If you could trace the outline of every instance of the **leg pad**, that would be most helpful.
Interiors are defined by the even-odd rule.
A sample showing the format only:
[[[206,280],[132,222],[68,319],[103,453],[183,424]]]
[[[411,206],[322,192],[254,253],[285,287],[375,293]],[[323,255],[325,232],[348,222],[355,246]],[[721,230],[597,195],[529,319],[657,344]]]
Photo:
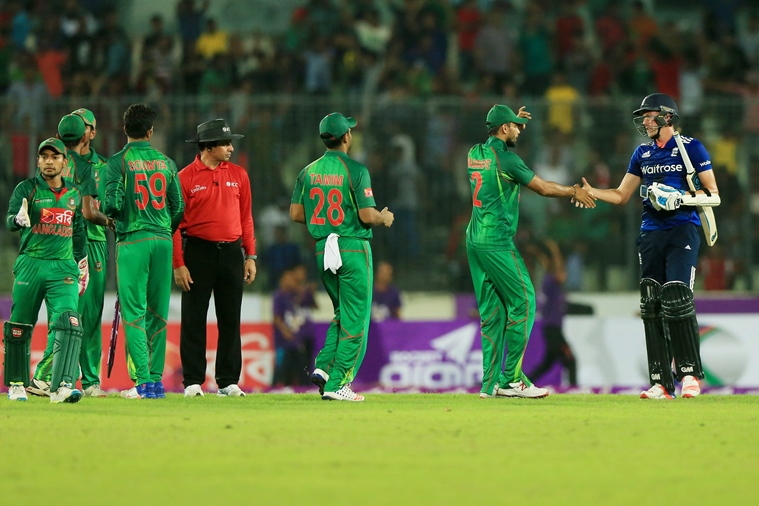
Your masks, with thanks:
[[[60,315],[55,324],[55,339],[54,343],[52,365],[51,392],[55,392],[60,387],[61,383],[69,383],[73,385],[79,377],[79,357],[83,333],[79,314],[74,311],[66,311]]]
[[[655,280],[648,278],[643,278],[640,283],[641,298],[640,311],[644,325],[650,382],[652,386],[657,383],[661,385],[670,393],[674,393],[674,379],[671,366],[672,360],[669,339],[664,322],[661,299],[661,285]]]
[[[662,289],[662,306],[664,317],[664,322],[670,336],[675,366],[675,372],[678,380],[682,380],[684,376],[691,375],[700,379],[704,378],[700,354],[700,336],[693,298],[693,292],[687,285],[679,281],[672,281],[665,284]]]
[[[4,372],[4,385],[9,386],[11,382],[23,382],[24,387],[28,387],[30,380],[30,368],[31,344],[33,325],[10,322],[4,322],[4,362],[3,366]]]

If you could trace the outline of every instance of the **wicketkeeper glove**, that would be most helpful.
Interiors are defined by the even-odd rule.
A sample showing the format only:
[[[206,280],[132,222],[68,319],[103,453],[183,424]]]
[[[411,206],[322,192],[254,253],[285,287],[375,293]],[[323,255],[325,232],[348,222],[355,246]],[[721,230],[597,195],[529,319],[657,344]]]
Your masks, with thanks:
[[[683,193],[679,190],[671,186],[659,183],[654,183],[648,187],[648,197],[655,209],[660,210],[673,211],[679,208],[682,204],[682,199]]]
[[[89,282],[88,257],[86,256],[78,262],[79,274],[78,278],[79,290],[79,296],[82,296],[86,290]]]
[[[22,227],[31,227],[31,222],[28,213],[28,203],[26,198],[24,198],[20,209],[18,213],[15,217],[15,220],[18,225]]]

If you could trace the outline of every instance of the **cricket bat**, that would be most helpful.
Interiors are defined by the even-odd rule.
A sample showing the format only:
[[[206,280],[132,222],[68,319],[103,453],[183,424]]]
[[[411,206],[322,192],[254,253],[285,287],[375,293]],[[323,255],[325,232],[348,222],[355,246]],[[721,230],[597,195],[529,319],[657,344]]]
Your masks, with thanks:
[[[114,310],[114,315],[110,337],[108,354],[107,359],[107,377],[110,378],[111,372],[113,367],[119,330],[120,318],[120,302],[118,296],[116,298]]]
[[[718,233],[716,221],[712,207],[706,207],[696,206],[699,218],[701,222],[704,234],[708,245],[713,246],[716,242],[718,238]],[[679,132],[675,132],[674,137],[685,166],[687,172],[686,179],[690,190],[695,192],[701,189],[701,183],[684,146],[680,136]]]

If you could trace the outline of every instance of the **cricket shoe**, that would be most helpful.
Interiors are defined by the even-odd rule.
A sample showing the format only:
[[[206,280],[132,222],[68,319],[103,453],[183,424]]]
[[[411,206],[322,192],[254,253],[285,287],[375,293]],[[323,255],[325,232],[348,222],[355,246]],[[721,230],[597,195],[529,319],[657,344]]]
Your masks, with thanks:
[[[72,383],[62,383],[58,390],[50,394],[50,403],[57,403],[65,402],[69,403],[75,403],[79,401],[83,395],[82,391],[73,387]]]
[[[319,394],[323,396],[324,394],[324,388],[330,376],[324,371],[320,369],[316,368],[313,372],[310,377],[311,382],[317,386],[319,390]]]
[[[29,385],[26,389],[28,393],[36,396],[49,397],[51,395],[49,382],[48,382],[34,378],[33,377]]]
[[[681,397],[686,398],[691,398],[696,397],[700,395],[700,385],[698,379],[691,375],[688,375],[683,378],[682,383]]]
[[[155,387],[154,386],[155,395],[156,399],[159,399],[166,398],[165,389],[163,384],[162,381],[158,381],[154,383]]]
[[[120,394],[121,397],[127,399],[140,399],[142,398],[138,392],[136,387],[132,387],[131,389],[121,391]]]
[[[200,385],[198,384],[188,385],[184,390],[184,397],[195,397],[199,396],[203,398],[204,394]]]
[[[663,386],[657,383],[652,386],[647,390],[640,393],[640,399],[668,399],[670,400],[675,398],[675,394],[670,394]]]
[[[219,389],[216,396],[225,397],[245,397],[246,395],[240,388],[237,384],[231,384],[226,387]]]
[[[353,392],[349,385],[345,385],[336,392],[324,392],[322,396],[322,400],[337,400],[344,401],[361,402],[365,400],[364,396]]]
[[[135,386],[138,393],[142,398],[147,399],[156,399],[155,387],[155,383],[151,382],[150,382]]]
[[[84,391],[84,396],[95,397],[106,397],[109,395],[97,384],[87,387]]]
[[[534,399],[548,397],[548,389],[536,387],[535,385],[528,385],[523,381],[518,381],[520,382],[509,383],[509,388],[504,388],[499,385],[496,385],[493,392],[493,397],[520,398],[532,398]]]
[[[27,401],[28,399],[26,390],[23,385],[23,382],[15,382],[10,384],[8,392],[8,399],[12,401]]]

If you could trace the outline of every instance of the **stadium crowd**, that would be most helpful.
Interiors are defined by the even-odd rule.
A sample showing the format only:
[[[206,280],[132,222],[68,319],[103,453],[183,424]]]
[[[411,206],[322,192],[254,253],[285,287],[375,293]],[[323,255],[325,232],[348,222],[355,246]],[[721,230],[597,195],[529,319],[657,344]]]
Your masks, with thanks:
[[[377,235],[377,257],[393,260],[401,271],[409,265],[442,266],[451,288],[465,289],[468,281],[454,282],[462,264],[459,226],[469,207],[468,187],[460,169],[465,150],[486,135],[480,117],[494,101],[531,107],[539,133],[520,145],[520,155],[543,177],[565,183],[586,175],[601,188],[627,167],[629,148],[639,142],[628,122],[636,99],[657,90],[677,99],[684,127],[707,142],[724,193],[734,193],[720,216],[725,225],[722,255],[738,271],[748,259],[741,241],[730,242],[744,231],[748,192],[759,194],[747,175],[759,162],[759,11],[747,0],[672,1],[654,8],[653,2],[593,0],[303,0],[292,11],[288,25],[278,32],[229,32],[223,15],[213,16],[210,0],[178,0],[173,18],[153,15],[148,30],[127,26],[124,3],[113,0],[66,0],[52,13],[45,0],[9,0],[0,2],[0,92],[6,96],[0,141],[13,150],[16,161],[0,161],[6,191],[27,169],[17,147],[25,132],[46,132],[72,99],[84,105],[92,101],[100,119],[105,153],[121,148],[117,116],[105,114],[109,100],[138,96],[160,105],[158,145],[182,165],[195,154],[182,142],[196,123],[214,117],[228,117],[233,130],[246,134],[237,155],[250,172],[255,214],[287,198],[293,175],[279,167],[297,167],[322,147],[307,140],[319,117],[336,108],[358,115],[354,157],[371,168],[375,192],[397,211],[397,228]],[[539,237],[583,233],[587,242],[567,257],[598,266],[598,286],[604,289],[609,265],[624,261],[626,216],[623,211],[603,208],[578,218],[569,208],[525,197],[523,217],[526,231]]]

